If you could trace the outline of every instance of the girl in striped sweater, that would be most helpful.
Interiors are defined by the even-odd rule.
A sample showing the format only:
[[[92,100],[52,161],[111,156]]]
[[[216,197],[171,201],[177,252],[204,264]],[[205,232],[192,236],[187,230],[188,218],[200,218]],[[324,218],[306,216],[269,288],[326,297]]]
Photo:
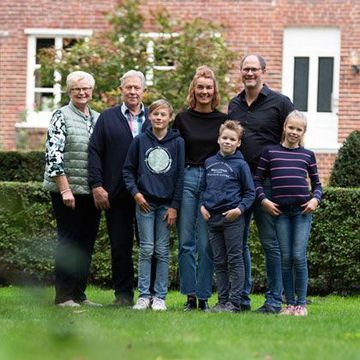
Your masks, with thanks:
[[[296,110],[288,115],[284,123],[281,144],[272,146],[266,149],[261,156],[254,180],[258,199],[267,212],[276,217],[276,229],[281,251],[282,273],[284,290],[287,304],[280,314],[303,316],[307,315],[306,302],[308,275],[306,249],[307,243],[310,233],[312,218],[312,214],[316,209],[321,199],[322,189],[318,174],[315,156],[313,152],[303,147],[303,141],[307,126],[306,117],[300,112]],[[265,196],[262,185],[265,178],[270,178],[272,191],[271,199]],[[309,189],[308,177],[310,179],[311,189]]]

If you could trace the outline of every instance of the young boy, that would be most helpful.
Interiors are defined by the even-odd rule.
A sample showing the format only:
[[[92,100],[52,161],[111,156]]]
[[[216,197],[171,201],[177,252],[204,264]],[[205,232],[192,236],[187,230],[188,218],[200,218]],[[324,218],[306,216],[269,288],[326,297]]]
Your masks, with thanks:
[[[240,301],[244,280],[243,244],[244,222],[243,214],[252,204],[255,198],[255,189],[249,168],[242,155],[237,149],[240,145],[243,129],[236,121],[228,120],[220,127],[218,141],[221,150],[214,156],[209,158],[205,161],[205,169],[203,186],[204,190],[203,204],[201,208],[202,217],[208,222],[209,238],[212,249],[218,295],[218,302],[211,311],[218,312],[224,311],[231,312],[240,312]]]
[[[165,298],[167,293],[168,283],[169,249],[170,228],[175,222],[182,195],[183,187],[184,157],[184,142],[177,130],[167,129],[172,118],[173,110],[170,104],[164,100],[158,100],[149,106],[149,116],[152,127],[134,139],[129,149],[123,171],[124,180],[127,188],[136,201],[136,217],[138,226],[140,242],[139,257],[138,280],[139,298],[133,308],[137,310],[144,310],[150,307],[154,310],[166,310]],[[156,273],[154,287],[155,296],[151,299],[150,293],[151,260],[154,253],[156,257]]]

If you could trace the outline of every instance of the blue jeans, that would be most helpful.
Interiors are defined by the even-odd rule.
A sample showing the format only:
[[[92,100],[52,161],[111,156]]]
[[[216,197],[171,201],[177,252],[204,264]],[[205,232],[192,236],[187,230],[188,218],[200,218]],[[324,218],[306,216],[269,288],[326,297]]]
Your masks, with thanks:
[[[200,190],[200,186],[204,169],[201,167],[194,167],[186,166],[184,174],[184,188],[177,226],[179,245],[179,263],[180,285],[180,293],[187,295],[196,295],[199,299],[206,300],[212,295],[212,289],[213,265],[211,248],[208,239],[207,225],[201,216],[200,209],[202,194]]]
[[[264,252],[267,277],[267,282],[268,289],[265,295],[266,298],[265,303],[275,307],[281,307],[282,303],[282,281],[281,262],[280,249],[275,226],[276,218],[267,213],[259,201],[256,201],[254,205],[253,215],[258,229],[260,241]],[[268,199],[271,199],[271,193],[270,180],[266,179],[263,185],[264,191]]]
[[[227,220],[221,213],[216,215],[212,215],[208,221],[209,234],[209,238],[213,253],[214,263],[216,278],[216,283],[218,294],[218,302],[224,304],[229,301],[239,308],[241,301],[241,294],[244,284],[244,270],[243,247],[244,221],[243,215],[232,221]]]
[[[241,302],[240,300],[241,305],[246,305],[250,306],[250,295],[252,287],[251,259],[251,255],[248,242],[250,233],[250,226],[253,212],[252,207],[244,213],[243,249],[244,273],[245,277],[244,278],[244,284],[243,288],[241,292]]]
[[[150,297],[151,262],[154,253],[156,258],[156,273],[154,285],[154,295],[159,298],[164,299],[166,298],[168,286],[169,258],[169,248],[170,230],[167,226],[167,221],[163,219],[169,206],[161,205],[157,205],[150,203],[151,212],[145,213],[136,205],[136,216],[138,227],[140,242],[139,255],[138,286],[140,297]]]
[[[302,214],[303,209],[299,206],[286,206],[281,207],[282,213],[276,219],[276,229],[281,251],[281,257],[282,273],[284,289],[287,304],[294,305],[306,305],[306,298],[308,278],[307,258],[306,253],[307,242],[310,234],[312,218],[312,214]],[[297,301],[295,298],[295,290],[297,295]]]

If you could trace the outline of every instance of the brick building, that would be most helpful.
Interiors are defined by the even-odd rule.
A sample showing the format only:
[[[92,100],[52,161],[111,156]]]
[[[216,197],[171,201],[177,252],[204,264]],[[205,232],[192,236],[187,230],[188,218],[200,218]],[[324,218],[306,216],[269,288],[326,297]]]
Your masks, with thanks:
[[[145,14],[160,6],[167,8],[173,15],[186,20],[195,16],[226,25],[226,39],[230,47],[239,53],[239,57],[245,53],[260,53],[266,58],[268,70],[266,81],[269,86],[286,94],[294,101],[296,107],[308,114],[309,124],[306,145],[314,150],[317,155],[321,177],[326,180],[339,147],[350,132],[360,127],[360,1],[356,0],[156,0],[143,1],[142,10]],[[104,14],[116,6],[118,0],[89,1],[83,2],[69,0],[65,3],[60,0],[2,0],[0,4],[0,150],[15,150],[17,141],[25,130],[29,139],[43,134],[51,114],[51,104],[61,96],[59,89],[51,84],[38,85],[36,73],[39,66],[36,60],[36,54],[39,48],[51,45],[60,48],[68,45],[74,37],[88,37],[107,28],[107,22]],[[152,31],[152,24],[150,20],[146,24],[146,31]],[[238,80],[238,73],[234,72],[231,76]]]

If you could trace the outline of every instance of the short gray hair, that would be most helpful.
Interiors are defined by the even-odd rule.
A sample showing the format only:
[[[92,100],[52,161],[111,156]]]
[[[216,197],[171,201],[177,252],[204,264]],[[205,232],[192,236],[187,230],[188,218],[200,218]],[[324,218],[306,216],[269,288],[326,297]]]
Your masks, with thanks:
[[[91,88],[94,88],[95,84],[95,80],[93,76],[90,74],[86,72],[82,71],[74,71],[70,73],[69,73],[66,80],[66,88],[67,92],[69,92],[73,84],[78,81],[84,79],[88,81]]]
[[[128,70],[120,79],[120,86],[123,86],[124,83],[127,78],[132,77],[138,77],[141,81],[143,87],[145,90],[146,85],[145,81],[145,77],[143,73],[140,71],[132,70]]]

